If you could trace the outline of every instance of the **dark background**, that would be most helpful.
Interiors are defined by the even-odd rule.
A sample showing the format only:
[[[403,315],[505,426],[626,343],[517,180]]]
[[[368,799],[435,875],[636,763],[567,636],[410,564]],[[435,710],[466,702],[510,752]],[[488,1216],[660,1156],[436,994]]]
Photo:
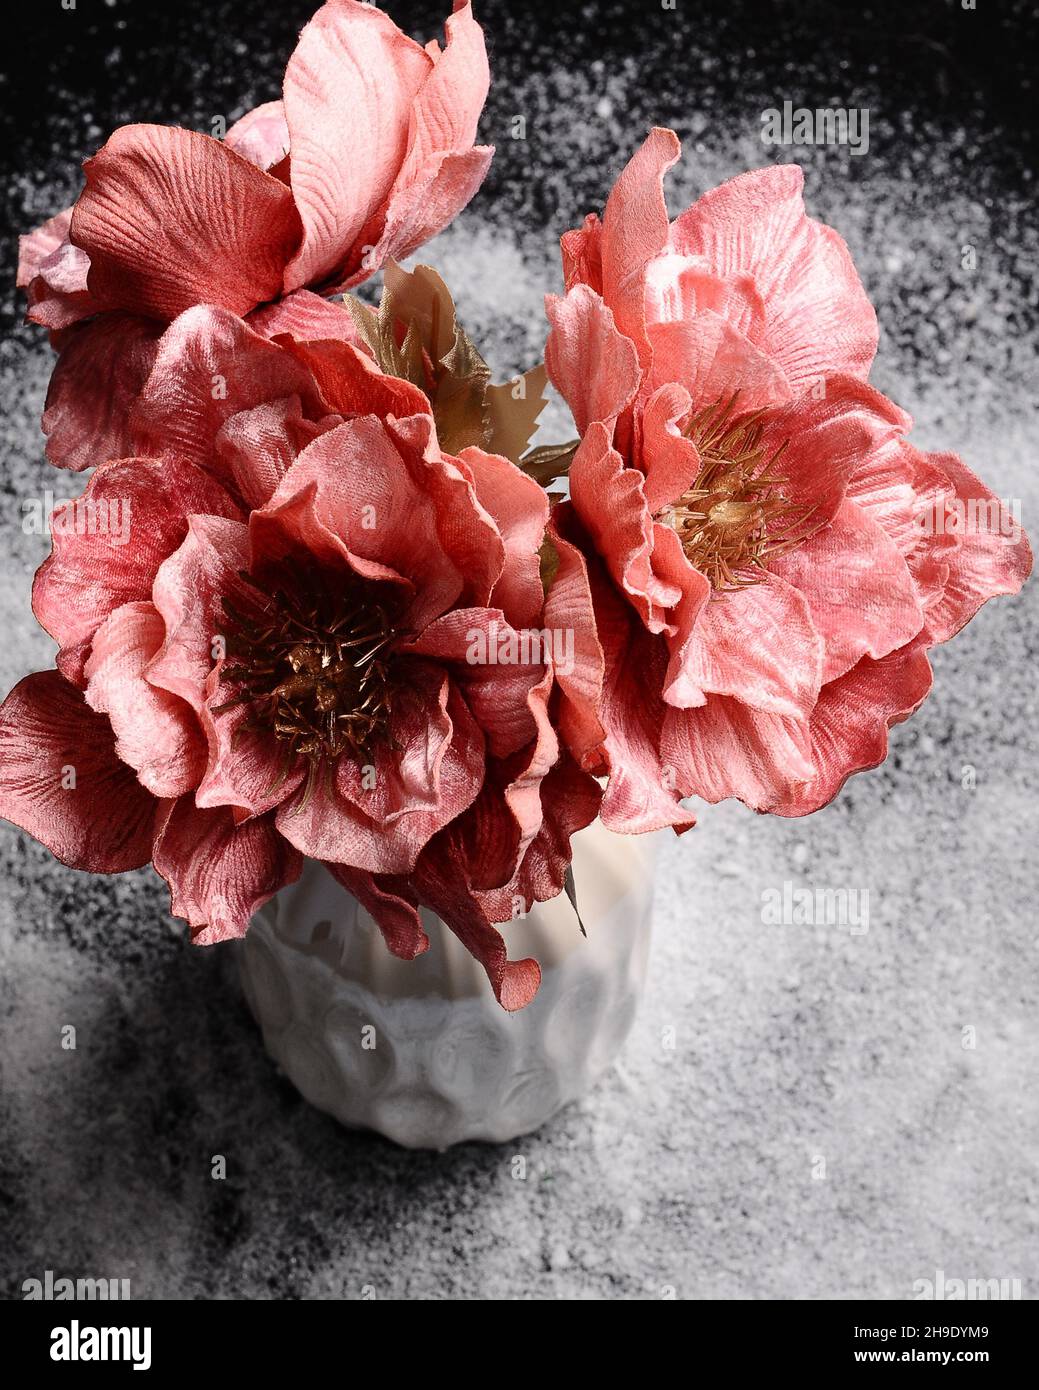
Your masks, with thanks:
[[[506,1151],[471,1145],[443,1156],[405,1154],[379,1139],[348,1134],[304,1104],[266,1060],[223,950],[189,950],[152,873],[93,879],[64,869],[19,831],[0,825],[0,1297],[44,1272],[132,1278],[137,1297],[356,1297],[367,1283],[382,1297],[657,1297],[669,1285],[682,1297],[909,1297],[916,1278],[1022,1277],[1027,1298],[1039,1289],[1035,874],[1036,682],[1033,584],[1020,600],[996,602],[936,658],[936,694],[893,738],[891,759],[804,823],[754,817],[735,804],[704,811],[699,828],[664,852],[648,996],[619,1073],[517,1149],[530,1157],[532,1182],[511,1182]],[[883,327],[874,381],[915,415],[921,447],[956,449],[1001,496],[1023,497],[1025,526],[1035,532],[1037,246],[1034,219],[1034,6],[980,0],[974,13],[949,0],[860,8],[830,4],[543,4],[482,0],[494,82],[480,133],[499,150],[475,202],[427,253],[455,290],[466,324],[500,373],[536,362],[544,336],[540,294],[559,285],[557,235],[596,207],[650,124],[672,125],[684,139],[684,160],[668,180],[673,214],[700,191],[750,166],[794,158],[805,167],[808,208],[846,236]],[[0,392],[4,413],[0,483],[0,673],[4,690],[51,655],[28,610],[30,577],[47,549],[19,526],[21,499],[79,486],[45,465],[38,422],[52,360],[42,330],[23,325],[14,281],[15,237],[74,200],[81,162],[123,121],[179,123],[205,130],[272,96],[311,3],[101,0],[32,0],[5,16],[0,153],[3,170]],[[870,886],[873,923],[865,938],[762,930],[760,888],[789,879]],[[870,108],[870,153],[858,159],[841,148],[766,149],[759,139],[761,111],[783,104]],[[440,29],[440,4],[387,4],[400,26],[424,41]],[[78,1024],[80,1050],[63,1055],[55,1041],[62,1023]],[[228,1181],[210,1181],[209,1156],[228,1155]],[[678,1052],[661,1056],[661,1027],[677,1028]],[[960,1049],[963,1025],[978,1025],[978,1051]],[[508,138],[513,115],[528,117],[527,141]],[[828,1181],[809,1179],[815,1154],[827,1155]],[[963,245],[977,248],[977,271],[963,271]],[[977,769],[977,790],[962,790],[963,766]]]

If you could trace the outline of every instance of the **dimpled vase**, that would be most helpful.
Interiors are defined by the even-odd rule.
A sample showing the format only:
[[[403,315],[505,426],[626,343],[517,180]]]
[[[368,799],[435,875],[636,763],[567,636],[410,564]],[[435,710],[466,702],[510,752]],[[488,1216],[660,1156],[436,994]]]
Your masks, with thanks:
[[[502,928],[512,958],[534,955],[542,967],[542,984],[532,1004],[510,1015],[496,1003],[482,968],[438,917],[422,912],[431,947],[413,962],[392,957],[370,915],[319,863],[307,860],[302,876],[258,911],[239,951],[243,987],[269,1053],[308,1101],[350,1127],[372,1129],[406,1147],[440,1149],[469,1139],[502,1142],[537,1128],[584,1091],[614,1061],[631,1028],[642,989],[649,943],[657,836],[618,837],[596,822],[574,838],[573,870],[586,938],[565,893]]]

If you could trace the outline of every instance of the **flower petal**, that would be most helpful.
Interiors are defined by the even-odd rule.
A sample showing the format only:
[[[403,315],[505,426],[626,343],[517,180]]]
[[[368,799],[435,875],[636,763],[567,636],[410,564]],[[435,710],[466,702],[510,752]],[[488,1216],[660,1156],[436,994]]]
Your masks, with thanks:
[[[857,275],[843,239],[834,230],[806,217],[802,198],[803,174],[797,165],[780,165],[745,173],[706,193],[673,223],[671,245],[682,254],[703,257],[715,273],[723,277],[751,275],[766,312],[766,323],[758,344],[779,363],[793,385],[802,386],[819,377],[841,371],[865,380],[875,355],[878,336],[876,316]]]
[[[772,575],[783,578],[806,598],[814,627],[822,636],[824,651],[822,678],[827,683],[848,671],[864,654],[878,659],[907,644],[923,627],[924,615],[914,580],[901,553],[882,528],[858,507],[846,499],[828,525],[774,561]]]
[[[710,696],[704,706],[680,709],[668,706],[661,730],[661,751],[683,795],[694,795],[714,804],[734,796],[755,810],[775,810],[786,799],[793,798],[815,773],[807,722],[754,709],[738,700],[723,696]]]
[[[800,816],[818,809],[833,799],[851,774],[879,765],[887,757],[889,728],[909,717],[925,699],[932,682],[932,673],[923,643],[913,642],[877,661],[866,656],[845,675],[824,687],[810,724],[811,754],[816,774],[799,788],[785,788],[766,809],[784,816]]]
[[[551,381],[570,406],[579,434],[583,435],[593,420],[611,424],[634,398],[640,382],[638,358],[634,342],[618,330],[611,311],[596,293],[584,285],[576,285],[565,297],[546,295],[546,311],[551,327],[545,350],[545,364]]]
[[[178,460],[127,459],[112,461],[94,472],[82,497],[56,509],[52,521],[52,553],[38,571],[33,584],[33,610],[38,620],[61,647],[56,664],[68,680],[80,683],[92,636],[112,611],[126,603],[149,599],[159,565],[178,548],[187,533],[190,512],[235,516],[238,508],[216,482],[191,465]]]
[[[960,532],[960,546],[948,557],[949,575],[942,596],[928,611],[928,630],[931,642],[946,641],[962,628],[988,599],[997,595],[1017,593],[1031,571],[1032,557],[1029,542],[1005,502],[990,492],[955,454],[931,454],[926,457],[948,477],[967,524]]]
[[[282,100],[275,100],[264,103],[248,112],[228,129],[224,137],[224,145],[263,171],[270,171],[282,161],[289,152],[289,134]]]
[[[342,280],[361,266],[363,235],[384,207],[407,154],[412,110],[424,83],[434,66],[428,53],[406,36],[380,8],[344,0],[329,0],[305,27],[285,72],[284,101],[291,146],[291,187],[304,229],[303,245],[285,271],[284,290]],[[371,246],[379,239],[377,234],[368,237]]]
[[[505,566],[487,601],[503,611],[507,620],[515,627],[537,626],[540,617],[544,596],[540,575],[540,550],[549,514],[548,497],[537,482],[508,460],[473,446],[463,450],[460,457],[472,479],[478,501],[493,519],[504,544]]]
[[[211,303],[241,315],[280,292],[284,267],[299,245],[302,227],[288,188],[218,141],[200,132],[154,125],[129,125],[118,129],[99,153],[85,162],[86,186],[73,212],[70,239],[90,256],[89,290],[100,307],[119,309],[169,322],[194,305]]]
[[[165,623],[151,602],[135,602],[116,609],[95,633],[90,656],[85,666],[86,700],[93,710],[109,715],[116,738],[115,750],[120,759],[135,770],[142,785],[158,797],[176,797],[194,790],[207,764],[205,741],[191,710],[182,701],[148,683],[145,668],[164,642]]]
[[[14,688],[0,708],[0,816],[27,830],[67,866],[97,873],[114,873],[144,866],[151,857],[156,801],[118,756],[109,719],[90,710],[79,691],[54,670],[28,675]]]
[[[808,602],[799,589],[774,572],[766,580],[743,589],[716,595],[703,605],[683,651],[683,677],[707,695],[729,696],[757,710],[806,720],[818,697],[825,651]]]
[[[303,857],[279,836],[270,816],[237,824],[228,810],[199,810],[189,795],[165,804],[155,844],[154,865],[170,887],[172,913],[189,923],[194,944],[207,945],[244,936],[254,913],[283,887],[297,879],[302,871]]]
[[[288,350],[264,339],[228,310],[202,305],[181,314],[162,335],[154,365],[133,409],[130,427],[137,451],[159,458],[178,456],[222,475],[214,441],[222,424],[238,412],[280,398],[298,395],[308,416],[319,419],[328,412],[307,369]]]
[[[132,408],[152,369],[162,329],[152,321],[114,312],[63,331],[58,337],[59,357],[49,385],[41,427],[48,438],[46,453],[51,464],[77,472],[134,453],[128,420]]]
[[[618,177],[604,210],[602,239],[603,297],[614,313],[618,329],[635,343],[644,366],[651,352],[646,335],[645,288],[649,263],[668,245],[669,225],[662,183],[664,174],[676,163],[682,149],[675,132],[660,127],[654,128]]]

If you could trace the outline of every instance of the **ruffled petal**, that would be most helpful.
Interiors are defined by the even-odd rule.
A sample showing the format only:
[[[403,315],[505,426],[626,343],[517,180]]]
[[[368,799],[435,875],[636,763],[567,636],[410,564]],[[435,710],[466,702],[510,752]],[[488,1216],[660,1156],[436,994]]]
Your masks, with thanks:
[[[748,412],[782,406],[792,399],[793,394],[784,372],[777,362],[757,348],[737,329],[711,310],[704,310],[691,319],[651,324],[648,330],[648,339],[652,346],[653,357],[645,388],[651,391],[669,383],[681,383],[689,393],[695,408],[699,409],[726,400],[738,391],[739,410]]]
[[[579,434],[583,435],[593,420],[611,424],[634,398],[640,383],[638,357],[634,342],[618,330],[611,311],[597,294],[584,285],[577,285],[564,297],[546,295],[546,311],[551,327],[545,350],[545,364],[551,381],[570,406]]]
[[[960,544],[948,557],[949,573],[942,595],[927,611],[928,636],[933,643],[948,640],[972,618],[984,602],[997,595],[1017,593],[1031,571],[1032,558],[1030,546],[1017,518],[1004,501],[994,496],[955,454],[930,454],[927,458],[947,476],[954,490],[954,498],[946,503],[945,526],[955,525]],[[965,526],[957,521],[962,515]]]
[[[806,598],[813,624],[823,638],[824,649],[822,680],[829,683],[845,673],[865,655],[878,659],[905,645],[922,630],[924,614],[912,575],[901,553],[882,528],[851,501],[844,501],[829,524],[773,562],[773,575],[782,577]]]
[[[399,877],[375,875],[326,861],[325,867],[347,891],[353,894],[377,924],[391,953],[404,960],[412,960],[429,949],[429,939],[423,929],[416,898],[406,879]]]
[[[130,426],[137,451],[161,458],[176,455],[220,474],[220,462],[214,442],[221,427],[232,415],[269,401],[298,395],[308,416],[318,419],[328,413],[310,373],[290,352],[255,333],[240,318],[224,309],[201,305],[182,314],[162,335],[154,365],[133,409]]]
[[[218,483],[190,464],[177,460],[124,459],[108,463],[93,474],[82,497],[56,509],[52,521],[52,553],[37,572],[33,587],[33,610],[40,623],[61,646],[56,664],[69,681],[80,683],[92,636],[111,613],[123,604],[150,599],[159,565],[179,547],[187,533],[190,512],[229,517],[239,514],[236,505]]]
[[[49,385],[42,421],[43,433],[48,437],[46,451],[50,463],[77,472],[134,453],[133,435],[128,423],[131,410],[152,370],[161,333],[160,326],[149,320],[115,312],[68,329],[58,336],[59,357]]]
[[[783,789],[766,809],[784,816],[800,816],[821,808],[835,797],[850,774],[879,765],[887,757],[889,728],[909,717],[918,708],[930,690],[933,676],[924,646],[917,641],[876,661],[866,656],[845,675],[825,686],[810,722],[811,757],[815,770],[813,776],[800,787]]]
[[[797,165],[780,165],[745,173],[708,192],[674,222],[670,243],[678,253],[704,258],[714,272],[723,278],[751,275],[766,312],[765,329],[755,341],[778,362],[793,385],[804,386],[819,377],[841,371],[865,380],[876,352],[878,333],[876,316],[859,279],[844,241],[834,230],[806,217],[802,198],[803,174]]]
[[[683,652],[683,675],[706,695],[729,696],[759,711],[807,719],[818,697],[823,669],[824,645],[805,596],[776,572],[765,581],[715,596],[702,607]]]
[[[299,877],[303,864],[302,856],[279,836],[270,816],[237,824],[228,810],[199,810],[188,795],[165,804],[155,844],[154,866],[170,888],[172,914],[188,921],[194,944],[207,945],[244,936],[254,913],[278,891]]]
[[[544,596],[540,573],[540,550],[549,513],[548,497],[537,482],[508,460],[475,447],[463,449],[460,458],[472,479],[478,501],[493,519],[504,544],[505,552],[504,567],[489,596],[488,603],[502,610],[507,620],[515,627],[537,626],[540,617]]]
[[[188,705],[148,682],[146,668],[165,638],[165,623],[150,601],[126,604],[114,611],[96,632],[85,670],[87,703],[96,711],[108,715],[116,737],[115,750],[119,758],[135,770],[142,785],[159,798],[178,797],[193,790],[205,770],[207,745]]]
[[[814,776],[808,722],[756,710],[738,700],[722,696],[711,696],[702,707],[679,709],[668,706],[660,734],[662,756],[671,769],[681,792],[714,803],[736,797],[755,810],[774,810]]]
[[[668,246],[669,224],[662,183],[664,174],[676,163],[682,148],[673,130],[655,127],[621,173],[610,194],[604,211],[602,241],[603,297],[612,310],[619,330],[634,342],[644,365],[650,357],[650,347],[646,336],[645,289],[648,264]]]

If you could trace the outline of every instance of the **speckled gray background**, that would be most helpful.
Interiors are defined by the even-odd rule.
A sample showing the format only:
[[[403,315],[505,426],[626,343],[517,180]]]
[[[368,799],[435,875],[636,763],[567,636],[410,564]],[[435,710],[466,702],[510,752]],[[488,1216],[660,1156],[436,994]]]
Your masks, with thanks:
[[[753,1299],[911,1297],[914,1279],[1019,1277],[1026,1298],[1039,1293],[1039,1048],[1037,1030],[1035,585],[993,604],[936,661],[936,692],[912,723],[897,730],[887,766],[853,781],[834,804],[801,823],[759,818],[734,805],[713,809],[663,856],[648,995],[622,1065],[585,1101],[518,1145],[421,1156],[343,1130],[305,1105],[267,1063],[223,952],[191,950],[167,915],[166,893],[149,870],[109,881],[72,874],[19,832],[0,825],[0,1297],[42,1271],[131,1278],[136,1297],[335,1297],[518,1298],[749,1297]],[[875,381],[915,415],[920,444],[958,450],[1036,531],[1036,276],[1028,5],[909,4],[869,11],[803,2],[789,7],[527,4],[483,0],[495,80],[482,131],[500,150],[488,183],[468,212],[425,254],[453,284],[464,320],[500,372],[526,367],[540,355],[542,291],[558,287],[557,235],[602,201],[613,177],[650,123],[673,124],[685,141],[685,160],[669,184],[673,210],[722,178],[771,158],[759,138],[761,110],[783,103],[870,107],[870,153],[798,147],[810,208],[847,237],[883,325]],[[175,121],[200,128],[272,96],[308,3],[81,1],[74,12],[24,5],[5,41],[4,124],[3,468],[0,474],[0,685],[50,661],[50,644],[30,619],[28,588],[46,543],[21,531],[22,501],[69,481],[44,464],[37,426],[51,360],[41,332],[18,325],[13,236],[71,201],[81,160],[122,120]],[[784,882],[870,889],[870,931],[761,925],[760,893]],[[437,5],[386,6],[423,39],[435,31]],[[527,1181],[513,1180],[509,1160],[518,1151],[530,1160]],[[210,1180],[210,1155],[227,1155],[228,1180]],[[77,1025],[78,1051],[59,1048],[64,1023]],[[527,116],[527,140],[509,139],[511,117]],[[960,268],[966,244],[977,248],[977,270]]]

